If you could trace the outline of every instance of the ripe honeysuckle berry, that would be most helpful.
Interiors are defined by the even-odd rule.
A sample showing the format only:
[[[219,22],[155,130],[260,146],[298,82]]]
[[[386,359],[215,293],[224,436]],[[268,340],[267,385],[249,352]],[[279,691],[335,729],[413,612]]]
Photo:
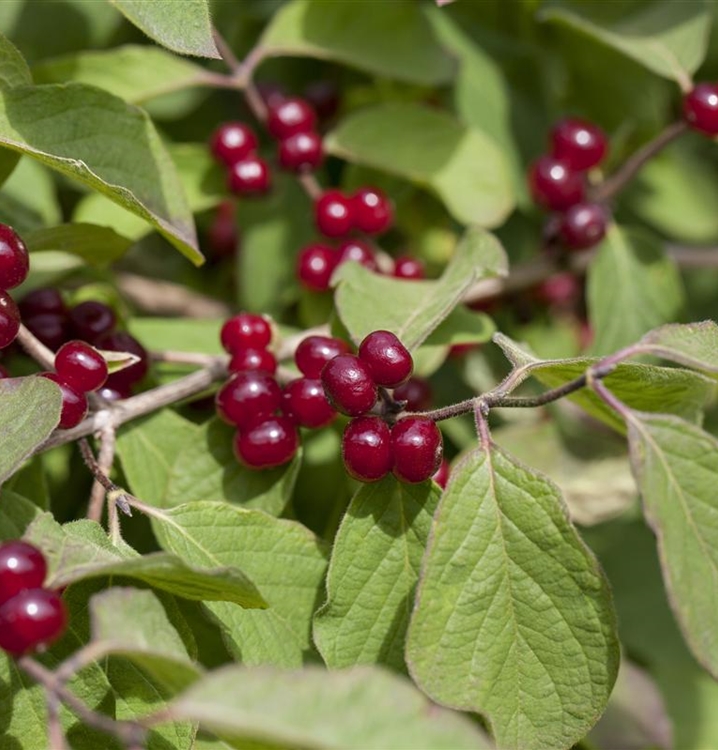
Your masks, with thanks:
[[[301,284],[306,288],[312,291],[320,292],[329,290],[331,276],[338,264],[339,258],[337,251],[325,245],[319,244],[313,244],[302,249],[297,258],[297,276]]]
[[[390,429],[381,418],[373,416],[353,418],[345,428],[342,439],[342,456],[345,468],[352,477],[363,482],[372,482],[380,480],[391,471],[393,464]]]
[[[291,460],[296,453],[299,445],[299,438],[295,424],[291,419],[285,416],[268,416],[265,420],[255,420],[247,429],[241,429],[235,434],[233,445],[235,456],[242,463],[250,468],[257,469],[267,469],[280,466]]]
[[[7,290],[17,287],[26,279],[29,271],[29,256],[25,244],[12,227],[0,223],[0,289]]]
[[[107,363],[100,353],[90,345],[83,341],[75,340],[63,344],[55,355],[55,370],[63,382],[78,390],[86,393],[96,390],[104,384],[108,376],[108,368]]]
[[[601,204],[591,203],[580,203],[570,207],[562,217],[560,228],[560,237],[566,248],[573,250],[590,248],[600,242],[604,237],[607,229],[608,217],[607,211]]]
[[[271,187],[271,174],[267,162],[255,155],[250,155],[244,159],[236,162],[229,167],[227,181],[228,190],[236,195],[265,194]]]
[[[207,232],[207,241],[211,255],[216,258],[231,257],[237,249],[239,238],[235,216],[234,204],[230,201],[223,201],[218,205],[213,219]]]
[[[228,368],[230,373],[246,371],[263,371],[273,375],[276,372],[277,366],[277,361],[273,354],[266,349],[244,348],[234,352],[231,358]]]
[[[528,175],[528,181],[532,196],[536,203],[549,210],[563,211],[583,200],[585,191],[584,181],[582,173],[571,168],[568,162],[549,156],[542,156],[531,165]]]
[[[216,411],[219,417],[229,424],[242,428],[247,427],[258,418],[268,417],[280,409],[282,393],[277,381],[269,374],[261,371],[246,371],[233,376],[220,388],[215,398]]]
[[[323,151],[322,138],[315,131],[296,133],[280,141],[278,156],[280,165],[286,170],[296,172],[304,172],[313,170],[321,165],[323,158]]]
[[[212,135],[210,142],[210,149],[213,156],[220,162],[230,167],[235,163],[244,159],[254,152],[258,145],[257,137],[249,126],[241,122],[228,122],[219,126]]]
[[[318,80],[310,83],[304,88],[304,97],[316,113],[317,117],[321,120],[326,120],[330,119],[337,113],[339,106],[339,90],[336,84],[330,80]]]
[[[5,290],[0,290],[0,349],[7,347],[15,340],[19,331],[20,323],[20,314],[16,304],[10,295]]]
[[[282,410],[285,415],[290,418],[299,426],[310,428],[320,428],[330,423],[338,415],[327,399],[320,379],[298,378],[287,383],[284,388],[282,398]]]
[[[29,543],[19,540],[14,540],[0,544],[0,605],[4,603],[23,590],[42,587],[47,571],[47,567],[45,558],[41,551]]]
[[[288,97],[275,104],[268,106],[266,126],[271,135],[278,139],[285,139],[298,133],[306,133],[314,130],[316,123],[316,115],[309,103],[298,97]]]
[[[571,272],[563,272],[547,278],[537,286],[534,293],[534,297],[541,303],[553,307],[557,307],[561,308],[572,307],[577,304],[581,296],[582,290],[582,285],[578,278]]]
[[[149,354],[143,345],[132,335],[124,331],[117,331],[104,335],[96,340],[95,345],[98,349],[111,351],[131,353],[139,357],[139,361],[132,365],[109,375],[106,382],[107,386],[121,391],[129,389],[144,378],[149,369]]]
[[[116,387],[110,387],[106,385],[97,390],[97,395],[101,398],[107,401],[112,402],[130,397],[133,394],[129,388],[124,389],[120,389]]]
[[[439,468],[442,459],[443,447],[441,432],[434,422],[429,417],[415,416],[401,419],[392,426],[391,433],[391,448],[394,460],[393,472],[398,479],[410,483],[422,482],[432,477]]]
[[[348,234],[354,228],[354,218],[353,201],[338,190],[327,190],[315,201],[315,220],[318,230],[327,237],[340,237]]]
[[[256,84],[257,90],[264,103],[267,108],[274,108],[286,98],[286,93],[280,84],[275,81],[261,81]]]
[[[67,313],[67,308],[61,294],[58,289],[51,287],[43,287],[32,290],[19,301],[18,306],[23,319],[36,315],[43,314],[52,314],[65,316]]]
[[[371,271],[378,271],[378,266],[374,252],[368,244],[360,240],[350,239],[340,244],[337,250],[338,254],[338,264],[350,261],[354,261],[359,263]]]
[[[412,280],[421,280],[425,278],[425,272],[424,265],[421,260],[408,256],[401,256],[395,260],[392,275],[397,278]]]
[[[352,204],[354,219],[354,225],[361,231],[373,235],[381,234],[391,227],[393,220],[393,209],[391,201],[379,188],[366,187],[359,190],[352,196]]]
[[[99,301],[90,300],[80,303],[71,308],[68,314],[71,330],[76,337],[94,344],[98,338],[114,330],[117,320],[115,313],[109,306]]]
[[[67,624],[67,614],[65,606],[59,594],[55,591],[38,587],[22,591],[0,606],[0,648],[13,656],[18,656],[47,646],[62,636]]]
[[[23,317],[23,322],[30,332],[46,346],[55,352],[70,337],[70,327],[69,320],[65,314],[46,313]]]
[[[61,406],[61,412],[58,427],[62,429],[68,429],[76,426],[83,420],[87,413],[88,405],[86,395],[82,392],[63,382],[59,375],[53,372],[44,372],[39,375],[57,384],[60,388],[62,397]]]
[[[683,116],[685,121],[694,129],[710,136],[718,135],[718,84],[704,82],[698,84],[683,97]]]
[[[272,333],[271,326],[267,319],[260,315],[246,312],[241,312],[225,321],[220,332],[220,338],[222,346],[228,353],[232,354],[240,350],[249,348],[256,349],[264,349],[271,343]]]
[[[388,388],[395,388],[405,382],[410,376],[413,370],[413,360],[409,352],[395,334],[388,331],[380,330],[368,334],[361,343],[358,350],[358,357],[365,364],[375,383]]]
[[[437,471],[433,474],[432,479],[443,489],[445,489],[449,479],[450,473],[450,467],[445,458],[442,458],[441,462]]]
[[[373,407],[377,399],[377,390],[376,385],[366,364],[357,357],[351,354],[343,354],[334,358],[323,367],[321,374],[321,380],[330,403],[339,411],[350,416],[358,416],[367,412]]]
[[[608,148],[608,143],[605,133],[594,123],[578,118],[567,118],[556,123],[551,132],[552,156],[565,161],[573,169],[579,171],[587,170],[596,166],[605,158]]]
[[[405,409],[408,411],[423,411],[431,408],[432,396],[432,390],[429,381],[420,377],[415,376],[409,378],[406,382],[394,389],[393,394],[394,401],[406,401]]]
[[[308,378],[320,378],[323,367],[330,361],[341,354],[347,354],[351,351],[349,345],[343,340],[327,336],[313,335],[305,338],[298,345],[294,356],[295,362],[300,371]]]

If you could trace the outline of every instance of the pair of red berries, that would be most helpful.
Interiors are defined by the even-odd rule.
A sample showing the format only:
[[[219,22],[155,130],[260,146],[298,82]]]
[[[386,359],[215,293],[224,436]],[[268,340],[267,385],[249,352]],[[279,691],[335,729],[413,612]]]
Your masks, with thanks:
[[[20,326],[20,312],[15,302],[8,292],[22,283],[27,277],[29,270],[29,257],[25,244],[16,232],[8,225],[0,224],[0,349],[8,346],[16,339]]]
[[[0,544],[0,648],[15,657],[45,647],[61,636],[67,625],[67,613],[64,603],[57,592],[43,587],[47,571],[46,561],[41,551],[32,545],[19,540]]]
[[[380,235],[390,228],[393,222],[393,206],[388,197],[379,188],[367,187],[360,189],[351,195],[347,195],[336,189],[327,190],[316,200],[314,208],[316,226],[323,235],[333,238],[346,236],[354,230],[370,235]]]
[[[262,194],[267,192],[271,186],[270,168],[267,162],[256,154],[258,143],[257,136],[249,126],[241,122],[229,122],[221,125],[214,133],[210,141],[210,151],[217,161],[227,167],[227,188],[234,194],[241,195]]]
[[[269,348],[272,338],[272,330],[268,321],[263,316],[241,313],[225,321],[220,332],[220,339],[223,347],[231,356],[228,369],[232,373],[253,370],[259,370],[272,374],[276,373],[277,364],[276,360]]]

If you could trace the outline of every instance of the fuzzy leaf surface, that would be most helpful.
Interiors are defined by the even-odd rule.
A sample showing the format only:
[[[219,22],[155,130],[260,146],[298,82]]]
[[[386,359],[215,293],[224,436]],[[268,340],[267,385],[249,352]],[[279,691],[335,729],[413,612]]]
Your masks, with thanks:
[[[122,257],[132,244],[131,240],[120,235],[110,228],[91,224],[73,223],[46,228],[38,229],[26,234],[23,238],[30,252],[58,251],[78,256],[92,265],[104,266]]]
[[[701,371],[714,377],[718,376],[718,326],[715,321],[707,320],[702,322],[686,324],[669,324],[651,331],[642,338],[639,343],[640,350],[660,358],[677,362],[682,365]]]

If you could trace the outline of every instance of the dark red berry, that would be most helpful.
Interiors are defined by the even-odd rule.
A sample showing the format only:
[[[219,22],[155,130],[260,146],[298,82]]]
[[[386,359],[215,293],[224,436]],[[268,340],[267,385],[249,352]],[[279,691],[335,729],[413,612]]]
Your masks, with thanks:
[[[47,314],[66,315],[67,309],[63,299],[58,289],[50,287],[41,287],[33,290],[26,294],[18,304],[23,320],[32,316],[43,314]]]
[[[85,392],[95,391],[105,383],[108,375],[108,367],[106,361],[99,352],[90,345],[78,340],[65,343],[58,351],[55,356],[55,370],[64,383],[80,391]]]
[[[247,371],[235,375],[228,380],[217,393],[215,400],[218,415],[223,421],[241,428],[247,427],[261,417],[268,417],[280,409],[282,393],[280,388],[276,381],[270,374],[259,371]]]
[[[445,489],[449,479],[450,473],[450,467],[446,459],[442,458],[439,468],[431,478],[443,489]]]
[[[424,266],[421,260],[408,256],[401,256],[395,260],[393,272],[393,277],[411,280],[421,280],[425,278],[425,273]]]
[[[18,540],[13,540],[0,545],[0,605],[4,603],[23,590],[43,587],[47,570],[46,561],[41,551],[31,544]]]
[[[711,136],[718,135],[718,84],[704,82],[696,85],[683,99],[683,115],[686,122],[694,129]]]
[[[411,411],[422,411],[430,408],[432,400],[432,391],[430,383],[426,379],[414,376],[410,378],[403,384],[394,389],[393,394],[393,398],[397,401],[406,401],[406,410]]]
[[[132,394],[129,388],[121,390],[118,388],[105,385],[97,391],[97,395],[107,401],[112,402],[130,397]]]
[[[297,172],[304,172],[314,170],[323,162],[323,151],[322,138],[315,132],[309,132],[297,133],[282,140],[279,146],[279,163],[286,170]]]
[[[321,233],[328,237],[340,237],[349,233],[354,226],[354,204],[352,200],[337,190],[327,190],[315,201],[315,219],[317,227]]]
[[[306,133],[314,129],[316,122],[316,114],[306,100],[296,97],[288,97],[279,102],[268,107],[266,126],[271,135],[282,140],[298,133]]]
[[[8,290],[16,287],[26,279],[29,269],[29,256],[25,244],[16,232],[9,226],[5,224],[0,224],[0,290]]]
[[[606,232],[608,220],[607,210],[601,205],[593,203],[580,203],[568,209],[562,218],[560,229],[560,236],[565,246],[570,249],[585,249],[593,246],[602,240]]]
[[[120,391],[129,390],[131,386],[143,379],[149,370],[149,354],[142,344],[132,335],[123,331],[117,331],[103,336],[96,340],[95,345],[98,349],[103,350],[122,352],[133,354],[139,357],[139,361],[132,365],[109,375],[106,382],[107,386]]]
[[[337,86],[333,81],[325,80],[318,80],[307,85],[304,91],[305,98],[312,107],[320,120],[329,120],[335,115],[339,107],[339,90]]]
[[[269,108],[273,108],[279,105],[286,97],[285,91],[280,85],[279,83],[272,81],[261,81],[256,84],[258,92],[265,104]]]
[[[363,232],[374,235],[383,233],[390,228],[393,221],[393,208],[391,202],[385,194],[377,188],[363,188],[355,193],[352,197],[352,204],[354,216],[354,225]]]
[[[326,364],[321,373],[321,380],[328,398],[337,410],[350,416],[357,416],[367,412],[376,404],[377,394],[376,385],[366,364],[356,356],[349,354],[344,354],[336,357]]]
[[[391,388],[397,387],[409,378],[413,370],[413,360],[409,352],[400,341],[396,335],[388,331],[380,330],[369,333],[359,345],[358,356],[366,366],[376,384]]]
[[[76,337],[94,344],[97,339],[113,330],[117,322],[116,314],[109,306],[101,302],[93,300],[88,300],[70,308],[69,315],[71,329]]]
[[[267,469],[283,465],[292,459],[296,453],[299,445],[299,437],[294,423],[290,418],[282,416],[270,416],[263,420],[255,422],[250,426],[237,432],[234,439],[234,449],[235,455],[240,462],[253,469]]]
[[[67,624],[67,613],[64,603],[57,592],[39,587],[20,592],[0,607],[0,648],[13,655],[18,656],[33,650],[49,645],[63,634]]]
[[[338,251],[339,258],[338,263],[340,264],[347,261],[354,261],[359,263],[371,271],[378,271],[378,266],[374,252],[368,244],[359,240],[352,239],[344,242],[339,246]]]
[[[277,363],[273,354],[266,349],[245,348],[237,350],[232,356],[228,368],[230,372],[238,372],[254,370],[266,372],[270,374],[275,374],[277,367]]]
[[[23,318],[23,322],[30,332],[46,346],[55,352],[70,336],[69,320],[65,314],[47,313]]]
[[[20,314],[16,304],[8,292],[0,289],[0,349],[7,347],[15,340],[19,331],[20,323]]]
[[[84,393],[63,382],[59,375],[53,372],[44,372],[39,375],[57,384],[60,388],[62,396],[61,411],[58,427],[62,429],[68,429],[77,425],[83,420],[87,413],[88,405],[87,399]]]
[[[582,284],[574,274],[570,272],[562,272],[546,279],[536,287],[534,296],[540,303],[554,307],[572,307],[577,303],[581,296],[582,288]]]
[[[239,238],[234,212],[234,204],[230,201],[223,201],[217,207],[213,220],[209,227],[207,234],[208,245],[212,255],[217,258],[229,257],[234,254],[238,246]]]
[[[336,412],[327,399],[320,379],[299,378],[288,382],[284,388],[282,399],[282,410],[286,416],[291,418],[298,425],[310,428],[318,428],[329,424],[336,416]]]
[[[353,478],[363,482],[371,482],[379,480],[391,471],[393,463],[390,429],[382,419],[378,417],[371,416],[352,419],[344,430],[342,441],[342,455],[344,464],[347,471]]]
[[[443,447],[441,432],[434,422],[428,417],[415,416],[399,420],[391,429],[391,446],[394,459],[393,471],[396,477],[405,482],[414,483],[422,482],[432,477],[439,468],[442,457]]]
[[[328,290],[332,274],[338,264],[339,258],[338,252],[327,246],[319,244],[314,244],[304,248],[299,254],[297,260],[297,276],[302,285],[310,290],[319,292]]]
[[[228,353],[232,354],[242,349],[264,349],[271,343],[272,331],[270,323],[260,315],[246,312],[242,312],[226,320],[220,331],[220,338],[223,347]]]
[[[256,136],[250,127],[240,122],[229,122],[221,125],[214,133],[210,142],[210,150],[214,157],[222,163],[230,167],[237,162],[244,159],[254,152],[258,145]]]
[[[295,362],[300,371],[308,378],[320,378],[323,367],[336,356],[349,353],[351,347],[344,341],[336,338],[315,335],[307,337],[300,342],[295,352]]]
[[[558,122],[551,130],[552,156],[565,161],[571,169],[579,171],[587,170],[597,165],[605,158],[608,148],[608,143],[605,133],[596,125],[588,121],[576,118],[568,118]]]
[[[268,164],[259,157],[252,155],[231,165],[228,172],[228,189],[234,194],[240,195],[261,194],[268,192],[271,186],[271,176]]]
[[[567,209],[583,200],[585,188],[582,174],[571,168],[568,162],[548,156],[543,156],[534,162],[530,168],[528,178],[530,190],[536,203],[545,208],[552,210],[562,211]]]

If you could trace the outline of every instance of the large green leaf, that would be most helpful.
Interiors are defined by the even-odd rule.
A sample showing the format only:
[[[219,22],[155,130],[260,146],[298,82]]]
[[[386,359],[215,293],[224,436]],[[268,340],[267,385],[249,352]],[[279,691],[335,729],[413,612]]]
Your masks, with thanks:
[[[113,230],[107,227],[80,223],[71,223],[48,228],[37,229],[24,235],[24,240],[30,253],[55,250],[78,256],[92,265],[106,265],[122,257],[132,244],[132,241],[118,234]]]
[[[38,162],[29,158],[21,158],[16,168],[4,184],[0,193],[0,221],[11,225],[24,237],[27,232],[46,226],[56,225],[62,222],[62,215],[51,172]],[[4,151],[15,159],[18,155],[10,151]],[[31,277],[34,268],[30,268]]]
[[[12,88],[12,87],[29,85],[33,82],[27,63],[17,48],[4,36],[0,33],[0,87]],[[6,151],[0,151],[0,184],[9,177],[17,165],[20,158],[17,154]]]
[[[452,477],[435,516],[417,591],[417,601],[408,632],[407,659],[413,677],[431,698],[448,706],[484,713],[492,728],[499,748],[523,750],[571,747],[590,729],[604,709],[617,674],[619,655],[610,591],[599,566],[570,523],[558,489],[545,478],[514,462],[507,454],[494,446],[473,452],[452,469]]]
[[[511,212],[515,203],[507,159],[495,141],[483,132],[463,125],[446,112],[416,104],[394,102],[360,110],[348,117],[324,139],[327,151],[348,160],[400,176],[430,190],[442,200],[453,217],[464,224],[473,224],[489,228],[500,226]]]
[[[0,541],[16,539],[22,536],[29,525],[40,515],[41,511],[37,505],[20,494],[3,488],[0,492]]]
[[[683,324],[668,324],[647,333],[639,342],[640,351],[648,353],[661,358],[677,362],[685,366],[699,370],[715,377],[718,373],[718,326],[715,321],[710,320],[697,323]]]

